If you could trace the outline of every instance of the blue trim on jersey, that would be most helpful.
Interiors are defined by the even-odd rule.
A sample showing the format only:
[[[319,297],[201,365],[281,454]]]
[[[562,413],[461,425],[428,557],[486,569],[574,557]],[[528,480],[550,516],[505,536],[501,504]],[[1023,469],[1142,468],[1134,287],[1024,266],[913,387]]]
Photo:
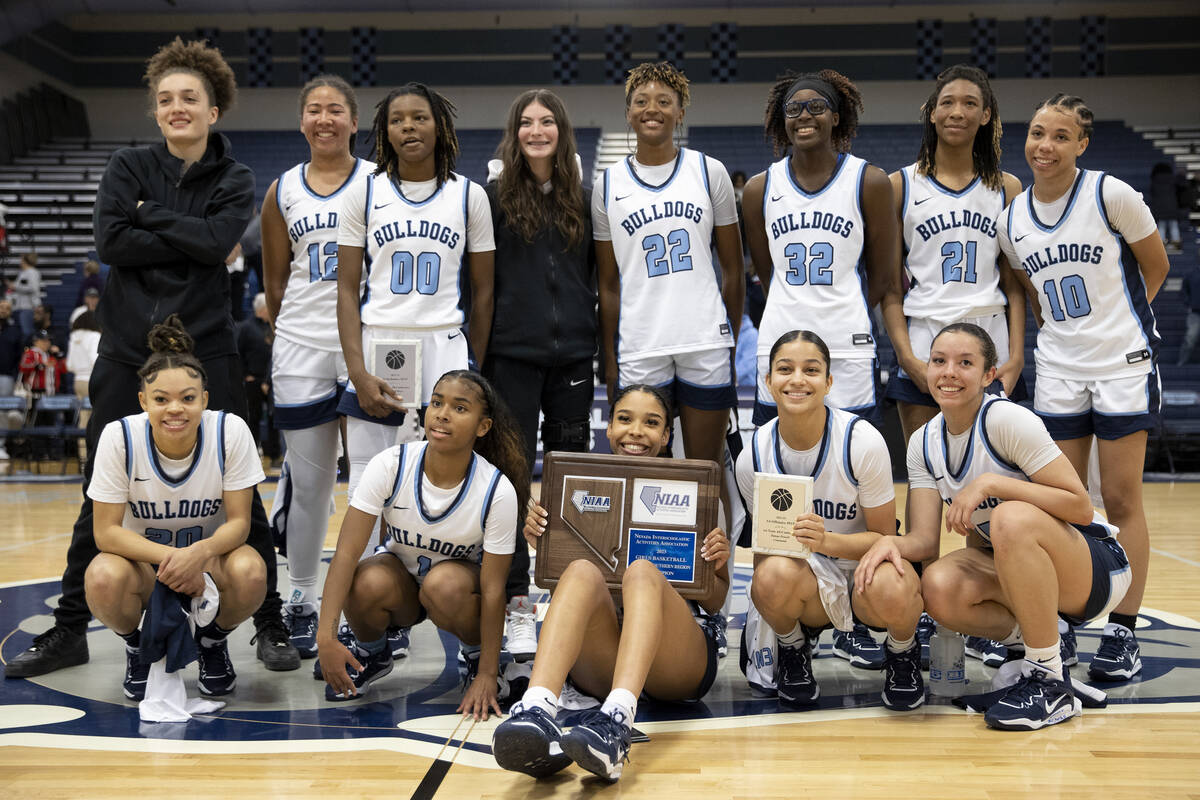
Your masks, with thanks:
[[[760,473],[761,469],[758,446],[758,435],[761,429],[762,428],[757,428],[752,432],[751,450],[753,470]]]
[[[448,180],[436,186],[434,191],[427,199],[420,201],[415,201],[411,200],[404,195],[401,187],[398,182],[393,180],[389,177],[387,183],[397,197],[413,208],[419,208],[428,204],[438,197],[447,183],[453,180],[457,180],[457,173],[451,173]]]
[[[335,420],[339,416],[338,405],[346,385],[338,382],[333,390],[324,397],[304,403],[288,404],[276,403],[274,424],[278,430],[295,430],[311,428]]]
[[[225,449],[226,439],[225,435],[226,427],[226,412],[221,411],[218,417],[218,463],[220,472],[224,477],[226,456]]]
[[[686,148],[681,148],[676,157],[674,167],[670,175],[663,184],[656,186],[647,183],[641,180],[634,170],[632,165],[633,161],[633,155],[628,156],[624,159],[624,163],[631,178],[641,187],[653,192],[661,192],[670,186],[679,173],[681,165],[683,164],[686,153],[691,152]]]
[[[181,477],[177,480],[169,478],[162,468],[158,458],[158,452],[153,440],[151,426],[148,420],[145,427],[146,435],[146,443],[150,462],[153,470],[159,479],[172,488],[177,488],[183,485],[190,478],[203,455],[204,447],[204,425],[202,420],[197,432],[197,438],[191,462]]]
[[[363,410],[357,399],[356,393],[352,385],[348,385],[338,401],[337,413],[342,416],[352,417],[373,423],[397,427],[403,424],[407,412],[397,411],[392,411],[385,417],[381,418],[372,416]]]
[[[908,205],[910,194],[910,186],[906,171],[902,168],[899,172],[901,177],[902,185],[901,221],[901,225],[908,209]]]
[[[851,456],[851,445],[853,430],[856,424],[862,421],[861,417],[855,416],[847,426],[843,446],[843,459],[842,463],[844,472],[846,476],[854,487],[857,488],[859,483],[854,472]]]
[[[299,165],[299,175],[302,186],[309,195],[315,199],[323,201],[329,200],[334,198],[342,192],[352,182],[358,171],[362,163],[362,159],[356,158],[354,167],[349,175],[337,189],[327,195],[323,195],[316,191],[308,184],[305,172],[305,167],[312,162],[306,161]]]
[[[283,207],[281,201],[282,184],[285,177],[291,170],[291,168],[283,173],[276,179],[275,194],[275,198],[277,209],[280,213],[281,218],[284,218],[286,223],[286,218],[283,217]]]
[[[1024,470],[1018,465],[1001,456],[990,440],[987,428],[986,421],[990,408],[998,402],[1006,402],[1002,400],[993,400],[989,401],[985,400],[979,412],[979,426],[981,439],[987,451],[991,458],[1013,471],[1025,474]]]
[[[481,514],[480,523],[481,531],[485,531],[491,505],[502,474],[497,468],[485,493]]]
[[[959,481],[968,468],[972,460],[975,437],[975,421],[973,421],[968,433],[968,444],[958,469],[954,469],[951,463],[948,444],[948,433],[944,416],[943,415],[941,427],[941,442],[944,461],[947,471],[953,480]]]
[[[829,178],[819,189],[812,193],[805,191],[798,183],[790,167],[790,161],[788,156],[781,160],[784,162],[784,170],[788,176],[790,184],[794,190],[804,197],[810,199],[816,198],[829,188],[837,179],[847,159],[847,153],[838,153],[836,165]]]
[[[128,478],[132,478],[132,438],[130,429],[127,418],[120,419],[125,446],[125,470]]]
[[[867,239],[864,233],[863,244],[855,268],[859,278],[861,297],[866,317],[869,323],[873,351],[877,350],[878,334],[868,301],[868,282],[867,267],[865,260]],[[858,181],[858,189],[855,195],[858,216],[865,224],[866,216],[863,210],[863,201],[865,189],[865,176],[868,163],[864,160],[860,166]],[[873,398],[876,393],[873,388]],[[874,358],[875,351],[871,354]]]
[[[1117,238],[1123,239],[1122,234],[1112,225],[1105,205],[1103,201],[1103,185],[1104,181],[1108,176],[1106,172],[1101,172],[1096,183],[1095,197],[1098,209],[1103,220],[1109,231]]]
[[[467,322],[466,294],[465,287],[469,278],[467,264],[468,255],[466,238],[469,232],[469,192],[471,181],[464,181],[463,202],[464,242],[459,264],[457,285],[458,293],[458,300],[455,305],[461,313],[460,325]]]
[[[974,179],[965,187],[961,190],[957,191],[951,189],[947,187],[932,176],[923,176],[936,190],[946,195],[956,198],[962,198],[980,183],[982,176],[976,175]]]
[[[764,185],[761,203],[762,213],[765,228],[765,221],[767,218],[767,213],[766,211],[768,199],[770,197],[771,177],[771,170],[768,168],[764,173]]]
[[[1103,182],[1107,175],[1102,172],[1097,181],[1096,200],[1101,216],[1109,230],[1115,238],[1119,251],[1118,260],[1123,290],[1130,312],[1137,321],[1146,348],[1150,350],[1152,363],[1157,360],[1157,351],[1162,339],[1157,334],[1155,317],[1147,299],[1144,279],[1140,271],[1140,265],[1130,249],[1124,236],[1111,225],[1103,199],[1102,192]]]
[[[415,469],[415,473],[413,478],[415,503],[421,519],[427,524],[436,523],[446,518],[456,510],[466,496],[475,472],[480,457],[473,452],[471,462],[458,494],[447,510],[438,516],[431,517],[426,513],[422,495],[422,487],[424,471],[424,462],[428,447],[422,448]]]
[[[832,425],[832,412],[827,407],[824,426],[815,464],[809,476],[815,479],[823,469],[829,448],[830,437]],[[781,474],[789,474],[783,468],[780,447],[781,436],[779,434],[779,426],[777,422],[772,431],[772,442],[776,471]]]
[[[370,277],[371,259],[369,253],[368,242],[365,238],[362,246],[363,256],[363,280],[364,288],[359,307],[360,311],[368,302],[370,295]],[[364,231],[369,228],[370,211],[374,190],[375,175],[368,176],[366,183],[364,218]]]
[[[710,206],[712,203],[711,190],[709,174],[707,164],[707,159],[703,153],[699,153],[701,170],[705,191],[708,196],[710,201]]]
[[[602,178],[603,189],[602,193],[603,197],[603,202],[606,212],[608,211],[609,201],[609,172],[611,168],[610,166],[603,171]]]
[[[1086,170],[1079,170],[1071,189],[1066,207],[1060,217],[1053,225],[1047,226],[1038,218],[1034,206],[1034,191],[1032,185],[1027,192],[1027,205],[1030,218],[1036,227],[1043,232],[1053,232],[1063,224],[1069,217],[1079,194]],[[1009,234],[1011,238],[1011,227]]]
[[[934,434],[934,429],[929,427],[933,420],[922,427],[922,456],[928,473],[935,481],[942,480],[944,476],[937,476],[929,455],[928,444],[930,436]],[[944,427],[944,416],[943,418],[943,429]]]
[[[385,503],[385,508],[391,505],[396,499],[402,486],[406,459],[407,443],[401,445],[398,457],[398,468],[393,482],[393,486]]]

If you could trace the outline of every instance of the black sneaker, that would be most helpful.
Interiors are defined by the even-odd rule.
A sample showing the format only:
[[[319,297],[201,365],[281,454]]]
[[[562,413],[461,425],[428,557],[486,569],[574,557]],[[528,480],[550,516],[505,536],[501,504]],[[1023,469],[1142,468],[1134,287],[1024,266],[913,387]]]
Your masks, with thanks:
[[[833,651],[834,655],[847,660],[851,666],[868,670],[878,670],[883,668],[885,656],[883,645],[874,639],[869,628],[863,623],[855,622],[852,631],[846,632],[834,629],[833,638]]]
[[[936,623],[928,614],[923,612],[918,622],[916,633],[916,637],[921,647],[920,655],[921,669],[927,671],[930,663],[930,640],[936,628]]]
[[[32,645],[8,662],[5,668],[5,678],[26,678],[39,676],[65,668],[87,663],[89,659],[86,635],[75,633],[66,628],[56,624],[54,627],[34,637]]]
[[[353,653],[357,654],[357,639],[348,624],[342,623],[339,627],[337,634],[337,640]],[[324,680],[320,660],[318,657],[314,662],[313,669],[313,678],[320,681]]]
[[[894,711],[903,711],[915,709],[925,702],[925,692],[920,665],[920,643],[914,641],[913,645],[907,650],[901,653],[895,653],[885,647],[886,652],[884,664],[884,687],[882,693],[882,700],[885,707]]]
[[[140,650],[126,646],[126,669],[123,681],[123,690],[126,697],[132,700],[140,701],[145,698],[146,689],[150,665],[141,663]]]
[[[222,696],[232,692],[236,684],[236,676],[229,656],[227,642],[224,638],[210,646],[198,645],[199,675],[199,691],[206,696]]]
[[[411,626],[388,626],[387,633],[388,647],[394,660],[402,659],[407,657],[409,651]]]
[[[624,763],[628,758],[631,742],[631,727],[598,709],[583,712],[578,723],[561,738],[561,748],[568,757],[581,767],[611,782],[618,780],[622,774]]]
[[[314,658],[317,653],[316,639],[318,616],[317,612],[304,613],[303,607],[286,606],[284,610],[284,624],[288,628],[290,640],[302,659]]]
[[[291,641],[290,633],[281,616],[271,614],[255,620],[256,632],[250,643],[256,643],[256,656],[269,671],[289,671],[299,669],[301,662],[300,653]]]
[[[801,705],[811,705],[819,698],[819,688],[812,671],[812,656],[807,641],[791,645],[779,644],[777,651],[776,673],[778,697],[782,702]]]
[[[561,746],[563,731],[556,721],[541,709],[535,707],[513,713],[496,728],[492,742],[493,755],[500,767],[507,770],[522,772],[536,778],[546,777],[563,769],[571,763],[571,758],[564,753]]]
[[[355,656],[363,667],[361,672],[355,670],[351,667],[347,667],[348,674],[356,690],[356,694],[352,695],[337,693],[330,684],[325,685],[325,696],[327,701],[338,702],[361,698],[369,685],[390,673],[393,668],[393,659],[390,652],[386,648],[377,654],[370,655],[359,649],[355,651]]]

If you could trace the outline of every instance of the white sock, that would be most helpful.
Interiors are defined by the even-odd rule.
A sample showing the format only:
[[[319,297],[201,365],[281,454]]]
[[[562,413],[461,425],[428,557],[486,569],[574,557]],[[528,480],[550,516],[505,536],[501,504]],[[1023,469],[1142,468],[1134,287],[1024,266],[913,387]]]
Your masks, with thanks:
[[[897,654],[906,652],[912,647],[914,640],[914,635],[905,640],[896,640],[890,632],[886,635],[886,646],[889,652]]]
[[[291,581],[291,589],[287,602],[293,613],[304,614],[317,613],[319,609],[318,598],[317,578],[314,576],[303,580],[293,577]],[[289,547],[289,555],[291,551]]]
[[[510,715],[534,708],[540,709],[553,718],[557,714],[558,697],[552,690],[539,686],[530,686],[519,701],[513,705],[510,711]]]
[[[1110,636],[1115,635],[1119,632],[1123,631],[1128,638],[1133,638],[1133,632],[1125,626],[1112,622],[1106,622],[1103,632],[1103,636]]]
[[[536,612],[536,605],[532,603],[527,595],[513,596],[507,604],[506,611],[509,613],[516,613],[531,614]]]
[[[1063,666],[1060,651],[1060,643],[1057,639],[1051,647],[1041,648],[1026,647],[1025,660],[1050,673],[1055,679],[1063,680]]]
[[[287,542],[287,557],[291,591],[285,597],[291,605],[308,604],[315,610],[318,597],[317,579],[320,559],[329,525],[329,508],[336,480],[339,431],[337,421],[331,421],[311,428],[284,431],[287,453],[271,514],[273,524],[283,527]]]
[[[602,706],[601,711],[627,727],[631,727],[636,711],[637,699],[629,690],[617,688],[610,691]]]
[[[1070,625],[1064,620],[1059,617],[1058,624],[1058,630],[1060,638],[1064,635],[1070,631]]]
[[[801,625],[797,622],[791,631],[785,634],[777,634],[778,643],[784,646],[797,646],[804,643],[805,639],[804,633]]]
[[[1004,638],[999,641],[999,644],[1009,647],[1024,647],[1021,629],[1018,622],[1009,634]]]

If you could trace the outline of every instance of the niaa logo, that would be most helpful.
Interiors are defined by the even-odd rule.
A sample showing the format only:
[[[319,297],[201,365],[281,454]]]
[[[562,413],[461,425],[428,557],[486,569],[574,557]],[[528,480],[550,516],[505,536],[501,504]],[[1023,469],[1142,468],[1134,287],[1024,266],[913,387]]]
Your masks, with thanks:
[[[577,490],[572,495],[572,504],[581,512],[609,512],[611,505],[611,499],[606,496],[592,495],[586,490]]]
[[[661,487],[648,485],[643,487],[640,494],[640,500],[652,515],[660,508],[667,510],[680,510],[690,508],[691,496],[685,493],[678,493],[661,491]]]

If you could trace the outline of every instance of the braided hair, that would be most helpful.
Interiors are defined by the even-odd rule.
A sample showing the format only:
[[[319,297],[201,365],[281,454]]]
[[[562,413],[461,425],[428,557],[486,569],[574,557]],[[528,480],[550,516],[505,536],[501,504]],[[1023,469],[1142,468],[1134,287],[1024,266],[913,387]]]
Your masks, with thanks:
[[[179,368],[187,370],[190,375],[200,379],[202,389],[207,387],[207,378],[206,373],[199,359],[194,355],[194,341],[184,327],[182,322],[177,314],[171,314],[162,322],[152,327],[147,337],[147,343],[151,351],[151,355],[137,372],[143,390],[164,370]]]
[[[766,140],[772,144],[777,157],[785,153],[791,143],[786,130],[786,120],[782,106],[787,102],[790,87],[799,79],[817,79],[830,84],[836,93],[839,120],[831,132],[831,142],[835,152],[849,152],[851,141],[857,133],[859,115],[863,109],[861,93],[855,84],[839,72],[829,69],[823,69],[818,72],[798,74],[791,71],[783,73],[769,91],[764,116],[764,135]]]
[[[453,103],[436,91],[421,83],[411,82],[390,91],[387,96],[377,104],[371,135],[375,145],[376,175],[385,173],[394,181],[399,182],[399,158],[388,136],[388,116],[391,102],[398,97],[409,95],[417,95],[425,99],[431,108],[436,130],[434,156],[436,181],[439,188],[451,177],[459,154],[459,143],[455,132],[454,121],[456,109]]]
[[[1080,139],[1088,139],[1092,138],[1094,117],[1093,113],[1081,97],[1060,92],[1041,102],[1035,109],[1035,114],[1044,108],[1052,108],[1065,112],[1073,112],[1081,129]]]
[[[989,122],[980,126],[975,135],[972,147],[972,158],[975,171],[985,185],[994,190],[1003,190],[1003,174],[1000,167],[1002,127],[997,100],[992,90],[986,73],[976,67],[964,64],[957,64],[946,69],[938,76],[933,90],[921,107],[922,140],[917,161],[917,173],[932,177],[936,171],[936,151],[938,140],[932,117],[942,91],[950,83],[956,80],[965,80],[975,85],[981,92],[983,107],[991,112]]]
[[[679,99],[681,108],[686,108],[690,103],[689,81],[681,70],[677,69],[669,60],[659,62],[645,62],[629,70],[625,85],[625,99],[626,109],[630,105],[634,91],[639,87],[647,83],[656,82],[669,87],[676,92]]]

